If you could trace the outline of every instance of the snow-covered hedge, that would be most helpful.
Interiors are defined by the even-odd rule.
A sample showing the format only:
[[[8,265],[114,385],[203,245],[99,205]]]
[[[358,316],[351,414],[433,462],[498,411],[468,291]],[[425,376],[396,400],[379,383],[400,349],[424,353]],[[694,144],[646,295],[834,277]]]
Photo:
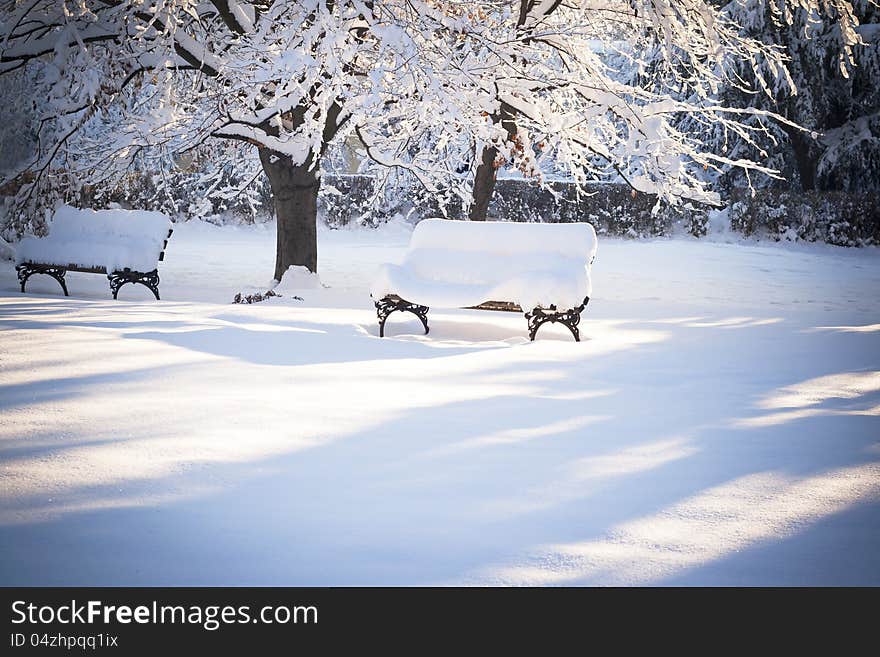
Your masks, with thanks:
[[[656,196],[641,193],[634,195],[628,186],[621,184],[598,184],[590,186],[587,194],[577,195],[574,183],[554,180],[546,190],[527,178],[498,179],[489,212],[490,218],[508,221],[591,222],[599,234],[638,238],[668,235],[674,232],[688,232],[699,237],[706,233],[706,207],[661,206],[655,213]],[[110,190],[87,190],[83,199],[74,201],[85,207],[105,207],[110,203],[165,212],[179,220],[198,218],[216,223],[252,223],[270,219],[273,215],[271,191],[267,180],[262,176],[249,187],[246,193],[226,193],[223,198],[206,199],[209,191],[242,189],[247,181],[228,176],[218,179],[213,190],[208,190],[203,177],[180,172],[169,178],[158,176],[131,176],[124,187]],[[459,197],[451,193],[445,196],[426,193],[415,181],[405,175],[398,176],[381,186],[372,175],[324,173],[319,201],[320,215],[333,228],[354,224],[376,226],[396,215],[418,218],[437,216],[460,218],[467,214]]]
[[[880,244],[880,210],[875,193],[815,192],[804,193],[767,190],[757,193],[754,197],[744,194],[731,204],[729,214],[732,229],[749,236],[753,235],[778,240],[802,240],[812,242],[822,242],[842,246],[863,246]]]
[[[577,196],[573,185],[564,181],[553,182],[547,190],[526,179],[498,179],[489,212],[491,218],[513,221],[591,222],[600,235],[640,238],[686,233],[700,237],[707,232],[707,208],[703,206],[662,206],[655,212],[655,197],[641,193],[633,195],[629,187],[621,184],[598,184],[590,186],[588,195]],[[777,239],[820,241],[846,246],[880,245],[880,208],[871,193],[821,192],[806,193],[764,189],[752,197],[742,191],[730,200],[730,228],[745,235]],[[115,202],[124,207],[161,211],[180,221],[197,218],[217,223],[255,223],[273,218],[272,197],[267,181],[261,177],[242,193],[229,193],[226,198],[209,197],[203,177],[179,172],[173,180],[132,176],[125,188],[89,192],[68,201],[82,207],[104,208]],[[374,177],[367,175],[325,173],[319,200],[320,215],[331,228],[355,224],[375,226],[396,215],[417,218],[436,216],[462,217],[465,213],[460,200],[453,195],[445,198],[427,194],[416,184],[402,176],[378,190]],[[217,180],[215,189],[240,190],[247,181],[228,176]],[[21,234],[7,216],[0,237],[13,241]],[[44,235],[41,216],[24,229]],[[0,196],[0,215],[3,206],[8,197]]]
[[[633,194],[628,186],[621,184],[596,184],[588,187],[588,195],[577,196],[575,185],[562,181],[550,183],[550,189],[544,189],[528,181],[519,179],[503,179],[496,182],[495,194],[488,213],[500,219],[515,221],[547,221],[570,222],[587,221],[592,223],[598,233],[614,236],[647,237],[667,235],[681,229],[699,237],[706,233],[707,207],[688,207],[661,205],[655,212],[656,196],[640,193]]]
[[[705,235],[707,219],[706,208],[661,206],[655,213],[656,196],[644,194],[632,195],[630,187],[620,184],[597,184],[590,187],[588,194],[578,196],[573,183],[554,181],[547,190],[527,179],[510,178],[498,180],[488,214],[491,218],[507,221],[528,222],[537,221],[567,223],[587,221],[601,234],[616,236],[646,237],[667,235],[679,229],[698,236]],[[375,225],[396,214],[412,214],[417,217],[435,216],[462,217],[467,213],[459,198],[451,195],[445,198],[425,194],[415,185],[392,185],[375,195],[373,177],[356,175],[325,175],[321,201],[325,222],[335,227],[352,223]]]

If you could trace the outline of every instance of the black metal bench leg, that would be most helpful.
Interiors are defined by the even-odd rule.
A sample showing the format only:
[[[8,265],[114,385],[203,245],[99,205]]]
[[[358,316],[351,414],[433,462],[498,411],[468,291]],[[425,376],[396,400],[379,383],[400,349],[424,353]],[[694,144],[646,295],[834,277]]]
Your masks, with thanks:
[[[576,342],[580,342],[579,330],[578,326],[581,318],[581,314],[590,299],[586,298],[583,304],[575,308],[563,311],[557,311],[555,306],[551,306],[548,312],[541,308],[536,308],[524,315],[528,323],[530,340],[534,341],[538,330],[544,323],[560,323],[567,327],[572,334]]]
[[[65,296],[69,296],[65,279],[66,269],[59,267],[46,267],[27,264],[21,264],[16,266],[18,278],[21,285],[21,293],[25,292],[26,283],[31,276],[38,273],[48,275],[55,279],[61,286]]]
[[[429,328],[427,318],[429,307],[411,303],[401,299],[394,299],[385,297],[375,302],[379,324],[379,337],[384,337],[384,328],[388,317],[395,311],[410,312],[416,315],[420,320],[425,330],[426,336],[429,332]]]
[[[108,275],[108,279],[109,281],[113,299],[116,301],[119,289],[127,282],[128,282],[125,278],[118,276],[114,273]]]
[[[145,277],[138,281],[152,291],[157,301],[160,300],[159,289],[158,290],[159,282],[159,276],[156,270],[145,275]]]
[[[128,271],[115,271],[108,275],[111,289],[114,301],[118,298],[119,289],[126,283],[135,283],[143,285],[152,291],[156,299],[160,300],[158,287],[159,283],[159,276],[157,270],[145,273]]]
[[[26,283],[29,278],[34,272],[29,269],[27,265],[21,264],[16,266],[17,275],[20,283],[21,291],[24,294]]]

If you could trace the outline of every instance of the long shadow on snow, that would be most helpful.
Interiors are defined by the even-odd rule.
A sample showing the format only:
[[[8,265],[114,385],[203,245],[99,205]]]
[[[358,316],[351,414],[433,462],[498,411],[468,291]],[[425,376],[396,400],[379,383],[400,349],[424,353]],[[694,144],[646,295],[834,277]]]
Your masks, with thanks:
[[[842,349],[849,336],[836,340],[835,359],[824,368],[800,363],[798,354],[815,353],[818,343],[805,334],[791,334],[782,341],[768,328],[755,327],[751,363],[782,363],[781,371],[755,372],[742,364],[743,353],[734,332],[676,328],[668,341],[598,356],[585,369],[583,361],[551,364],[563,375],[533,382],[533,406],[520,395],[505,395],[414,409],[368,430],[296,454],[214,467],[212,477],[237,482],[217,492],[152,508],[82,512],[31,525],[1,527],[0,534],[17,571],[3,573],[3,583],[306,584],[445,583],[547,544],[601,539],[622,522],[654,515],[709,488],[753,474],[775,471],[806,475],[877,460],[864,450],[873,443],[873,418],[854,416],[844,425],[833,415],[807,417],[761,428],[730,427],[725,420],[766,414],[753,404],[764,396],[806,378],[865,368],[864,351]],[[631,468],[604,473],[597,465],[633,462],[626,450],[650,448]],[[858,407],[860,401],[825,400],[818,407],[835,410]],[[666,459],[650,460],[656,445],[672,445]],[[581,424],[552,428],[558,419],[581,420]],[[580,400],[554,397],[573,392],[585,394]],[[681,360],[682,343],[688,346],[689,359]],[[710,378],[722,389],[705,390]],[[852,577],[852,571],[838,568],[841,577]],[[501,363],[490,376],[505,374]],[[782,547],[776,559],[790,556]]]
[[[488,412],[507,410],[517,399],[498,399],[492,404],[456,403],[421,415],[421,422],[409,416],[331,446],[262,462],[215,468],[214,478],[233,474],[240,482],[217,493],[151,508],[76,513],[42,524],[0,528],[15,573],[4,573],[3,583],[304,584],[444,583],[547,543],[572,542],[603,538],[611,528],[630,519],[654,515],[670,505],[726,481],[757,472],[789,469],[805,426],[792,426],[785,436],[771,436],[777,449],[755,456],[750,441],[723,440],[723,449],[710,451],[703,444],[694,454],[644,470],[576,481],[577,488],[554,499],[554,491],[568,472],[572,450],[584,459],[614,455],[617,451],[595,440],[609,425],[599,423],[587,430],[561,431],[539,439],[419,459],[422,452],[446,445],[448,435],[457,435],[464,425],[442,421],[447,417],[466,417],[481,408]],[[794,468],[802,474],[861,462],[852,452],[818,455],[807,449]],[[621,427],[614,436],[632,446],[632,427]],[[831,427],[827,417],[809,427],[822,433]],[[391,442],[401,453],[397,460],[386,459]],[[499,420],[500,428],[515,428]]]
[[[235,327],[223,327],[181,331],[128,333],[124,337],[128,339],[155,340],[177,347],[262,365],[285,366],[316,365],[331,363],[347,363],[391,359],[416,359],[445,357],[498,347],[500,345],[473,345],[438,348],[429,342],[414,340],[386,339],[378,340],[369,335],[351,334],[351,328],[343,325],[323,325],[302,323],[302,329],[276,330],[267,331]]]
[[[177,363],[173,365],[165,365],[99,373],[95,374],[64,377],[13,384],[0,384],[0,410],[24,406],[28,406],[78,397],[88,397],[91,393],[90,386],[130,386],[132,382],[144,382],[157,373],[166,374],[180,368],[186,367],[188,364]],[[124,377],[125,383],[120,383],[120,377]]]
[[[770,541],[764,541],[657,582],[664,586],[874,586],[880,586],[880,548],[876,533],[877,522],[880,517],[880,502],[860,502],[841,512],[825,517],[794,535]],[[840,536],[846,536],[850,539],[845,545],[841,545]]]

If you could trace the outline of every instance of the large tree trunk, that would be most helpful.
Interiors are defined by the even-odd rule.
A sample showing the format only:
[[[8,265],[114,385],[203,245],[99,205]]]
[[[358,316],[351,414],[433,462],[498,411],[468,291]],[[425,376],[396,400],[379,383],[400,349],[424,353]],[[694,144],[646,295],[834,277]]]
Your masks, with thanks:
[[[474,221],[485,221],[487,217],[487,212],[494,190],[497,171],[494,164],[499,151],[494,147],[487,146],[482,151],[481,163],[477,167],[472,189],[473,199],[469,212],[469,220]]]
[[[809,134],[795,128],[787,128],[786,131],[789,137],[792,147],[799,175],[801,187],[803,191],[811,191],[816,188],[817,166],[818,160],[814,152],[815,143]]]
[[[317,202],[320,180],[318,170],[309,170],[309,164],[294,165],[290,157],[261,146],[259,153],[263,169],[268,177],[273,194],[276,214],[277,236],[276,258],[274,278],[279,281],[290,266],[295,265],[305,266],[312,272],[317,273]]]
[[[481,154],[481,161],[476,170],[472,191],[473,199],[469,212],[469,220],[474,221],[485,221],[487,217],[487,212],[494,190],[497,174],[495,163],[498,153],[498,149],[491,145],[486,145]],[[500,122],[507,132],[509,138],[513,138],[517,132],[515,121],[515,111],[510,105],[502,102],[500,112],[492,117],[495,123]],[[525,23],[529,12],[534,8],[535,0],[519,0],[519,10],[516,27],[518,31]],[[561,0],[556,0],[553,5],[544,8],[543,17],[555,11],[561,3]]]
[[[473,199],[469,212],[469,220],[474,221],[485,221],[487,217],[487,212],[495,187],[497,172],[495,161],[498,156],[498,149],[488,143],[482,150],[480,163],[476,170],[472,189]],[[516,137],[517,129],[514,117],[514,109],[506,103],[502,103],[500,112],[493,116],[493,121],[502,125],[505,129],[509,138]]]

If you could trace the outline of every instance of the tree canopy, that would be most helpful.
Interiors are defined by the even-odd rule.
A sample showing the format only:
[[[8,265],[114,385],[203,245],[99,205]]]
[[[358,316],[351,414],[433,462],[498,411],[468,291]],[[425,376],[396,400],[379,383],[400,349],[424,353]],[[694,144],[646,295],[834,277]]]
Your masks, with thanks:
[[[278,201],[317,193],[321,159],[332,142],[356,135],[373,162],[409,172],[428,189],[451,189],[469,202],[473,175],[487,146],[494,148],[496,165],[507,163],[540,181],[544,161],[580,184],[599,179],[623,179],[635,189],[674,203],[682,199],[718,203],[712,173],[730,167],[773,175],[775,170],[760,159],[759,136],[769,133],[768,119],[796,127],[764,104],[729,104],[721,90],[731,88],[768,98],[783,87],[796,87],[788,72],[785,47],[747,33],[738,13],[708,0],[516,1],[463,2],[446,0],[210,0],[4,0],[0,30],[0,72],[11,76],[26,71],[38,120],[36,153],[16,174],[21,182],[18,208],[31,214],[86,185],[117,179],[144,159],[169,162],[217,137],[254,146],[259,156],[240,166],[261,166],[272,183],[280,232],[285,224],[291,239],[314,220],[312,204],[300,200],[282,207]],[[839,67],[850,67],[859,37],[850,4],[841,0],[798,0],[783,7],[835,13],[840,36]],[[684,129],[682,119],[756,147],[752,157],[727,150],[698,130]],[[318,267],[310,234],[305,247],[285,256],[280,235],[276,276],[292,263]]]

